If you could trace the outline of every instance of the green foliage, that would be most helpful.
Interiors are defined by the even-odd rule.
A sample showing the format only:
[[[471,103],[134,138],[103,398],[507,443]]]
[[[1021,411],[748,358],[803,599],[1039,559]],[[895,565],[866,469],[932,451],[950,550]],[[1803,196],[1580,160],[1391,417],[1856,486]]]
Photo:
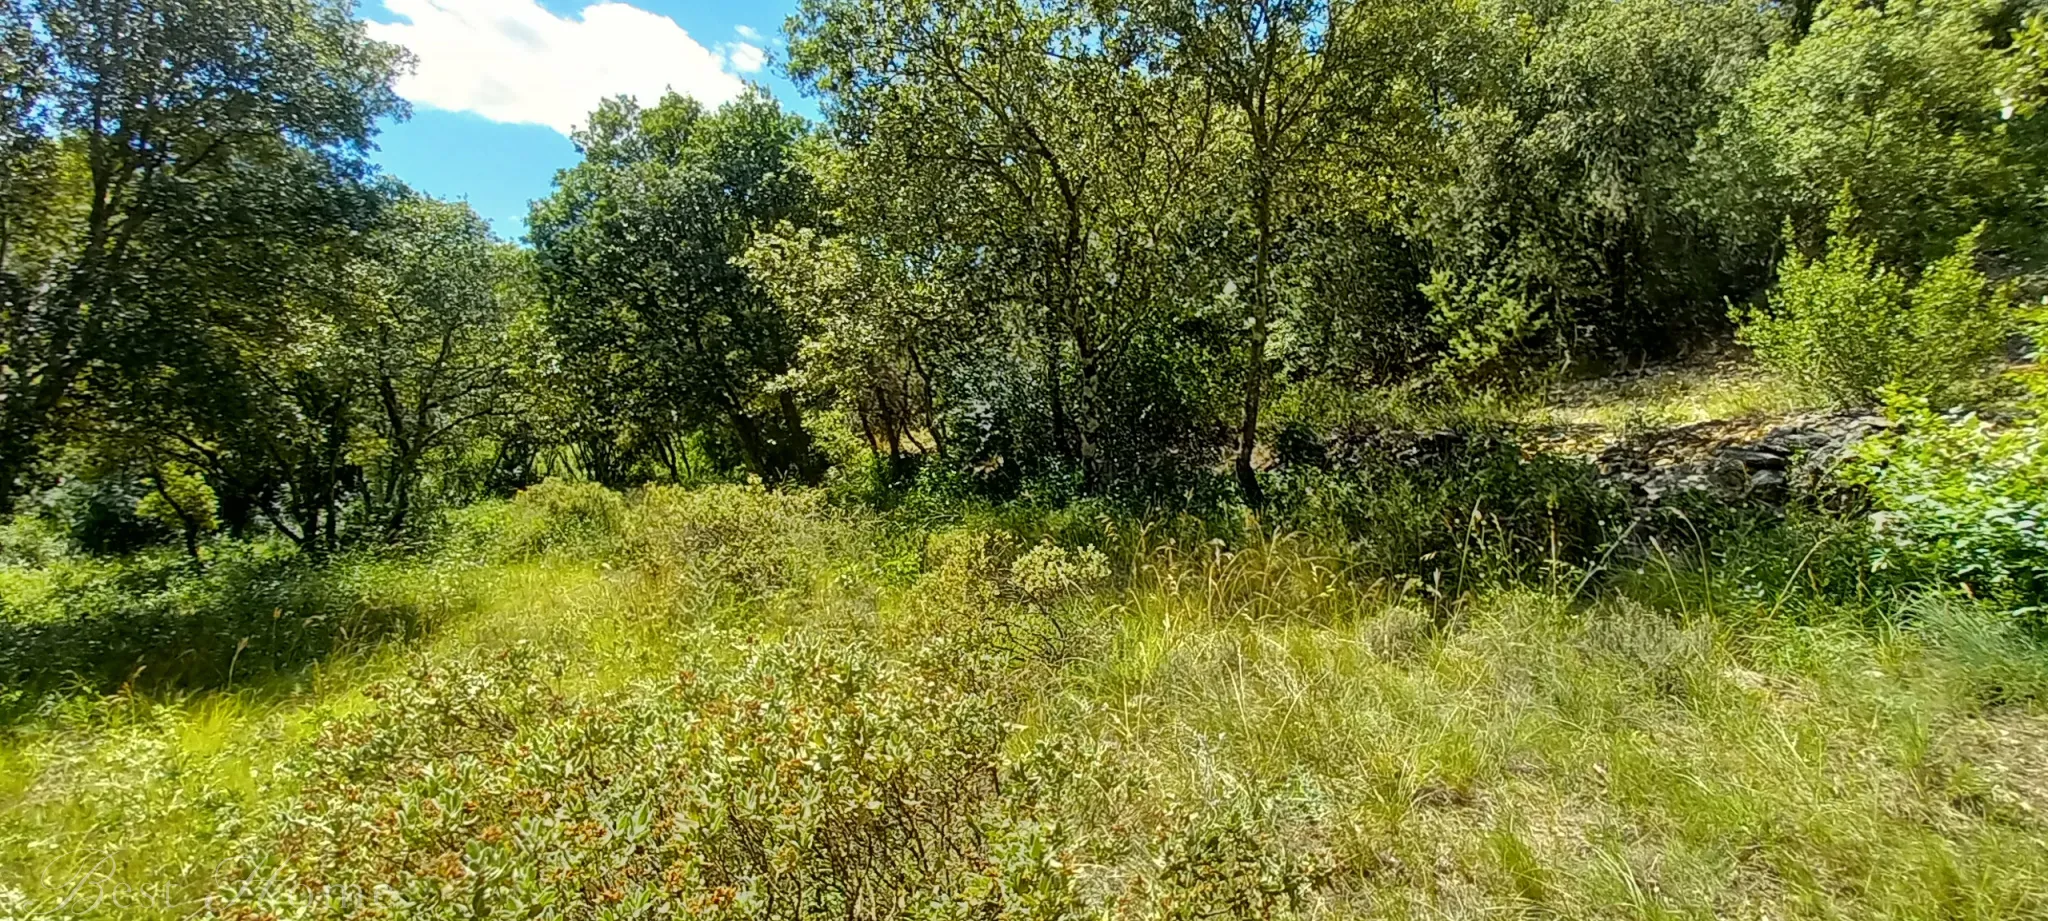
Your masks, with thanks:
[[[319,291],[296,290],[278,328],[256,337],[234,329],[202,328],[182,338],[165,372],[121,390],[92,447],[160,474],[175,467],[200,472],[215,497],[214,515],[233,533],[246,536],[259,520],[311,553],[330,552],[353,540],[394,541],[431,522],[437,509],[466,499],[453,472],[468,449],[496,434],[513,401],[508,331],[517,307],[514,280],[522,269],[467,205],[440,203],[394,187],[373,222],[328,266]],[[196,528],[204,511],[190,508]]]
[[[1745,4],[1672,0],[806,0],[788,26],[788,76],[820,97],[819,131],[754,87],[712,111],[682,96],[601,102],[517,249],[468,211],[379,178],[363,157],[404,60],[332,0],[0,0],[0,505],[0,826],[0,917],[578,918],[2037,917],[2048,915],[2047,756],[2048,440],[2039,372],[2020,406],[1953,413],[2006,342],[2009,301],[2039,278],[2044,22],[2029,6],[1970,0]],[[1846,485],[1780,508],[1695,497],[1635,508],[1588,463],[1537,450],[1544,433],[1506,430],[1565,358],[1649,358],[1726,331],[1718,304],[1750,304],[1739,334],[1775,373],[1730,396],[1671,393],[1547,421],[1647,438],[1685,421],[1889,395],[1899,425],[1860,448]]]
[[[861,250],[853,234],[826,238],[812,228],[783,227],[758,237],[741,262],[805,331],[796,366],[781,384],[800,390],[815,401],[835,401],[850,417],[838,427],[879,460],[884,453],[897,474],[916,456],[935,455],[942,460],[963,422],[958,406],[969,367],[985,358],[994,329],[969,313],[945,283],[908,262]]]
[[[1487,3],[1450,19],[1453,61],[1432,75],[1454,100],[1432,114],[1445,125],[1436,160],[1442,178],[1418,184],[1424,203],[1417,220],[1432,268],[1430,289],[1449,371],[1501,372],[1560,349],[1665,351],[1715,327],[1712,303],[1754,291],[1768,255],[1744,237],[1752,229],[1718,208],[1705,190],[1712,173],[1699,162],[1700,143],[1759,63],[1781,27],[1764,7],[1740,3],[1597,2]]]
[[[1861,445],[1856,480],[1868,489],[1876,509],[1871,522],[1876,535],[1874,566],[1901,581],[1961,588],[2036,615],[2048,601],[2048,432],[2043,429],[2042,411],[2048,408],[2048,394],[2036,379],[2034,395],[2021,416],[1999,424],[1971,414],[1943,417],[1922,400],[1896,394],[1889,405],[1898,427]]]
[[[72,544],[87,553],[105,555],[127,553],[161,541],[171,533],[157,517],[146,514],[143,505],[150,496],[147,485],[119,472],[108,472],[98,476],[77,477],[39,496],[43,507],[36,512],[57,521]]]
[[[1551,319],[1524,298],[1505,293],[1496,286],[1473,282],[1461,282],[1448,273],[1438,272],[1422,290],[1432,306],[1432,318],[1443,343],[1442,356],[1436,364],[1437,370],[1463,381],[1477,381],[1500,373],[1502,369],[1521,366],[1518,353]]]
[[[553,552],[595,556],[614,546],[626,513],[626,501],[616,492],[594,483],[580,483],[551,479],[519,491],[509,503],[475,506],[463,512],[464,531],[485,537],[493,554],[515,558]]]
[[[1085,546],[1075,550],[1055,545],[1049,539],[1021,555],[1011,564],[1011,579],[1021,594],[1035,604],[1052,604],[1099,589],[1109,580],[1108,559],[1093,546]]]
[[[362,375],[374,390],[363,398],[375,408],[365,412],[364,429],[350,451],[352,461],[365,469],[363,514],[367,528],[385,539],[396,538],[442,503],[466,500],[449,477],[470,445],[496,432],[500,419],[516,409],[510,375],[513,357],[507,333],[519,304],[524,260],[493,238],[488,225],[467,206],[411,197],[392,205],[367,245],[353,281],[362,301],[346,323],[352,359],[340,373]]]
[[[0,207],[0,377],[6,388],[0,423],[0,505],[18,495],[47,449],[63,444],[85,386],[105,393],[157,387],[160,375],[221,335],[274,343],[293,293],[312,286],[327,257],[350,242],[373,218],[378,198],[363,181],[364,157],[377,121],[405,108],[390,86],[403,61],[400,49],[370,41],[347,3],[270,0],[191,0],[114,3],[25,0],[0,7],[0,34],[7,43],[7,102],[0,105],[0,173],[7,185]]]
[[[1846,195],[1831,221],[1832,233],[1820,258],[1808,259],[1793,251],[1782,265],[1768,308],[1736,313],[1742,324],[1738,339],[1756,350],[1759,359],[1805,388],[1842,405],[1871,405],[1887,387],[1921,398],[1951,399],[1978,381],[2009,335],[2011,290],[1992,286],[1976,268],[1978,232],[1957,239],[1952,252],[1911,280],[1879,260],[1876,245],[1851,231],[1857,216]]]
[[[153,490],[136,504],[136,512],[139,516],[154,520],[170,528],[189,528],[202,535],[219,527],[215,512],[217,498],[202,476],[188,468],[173,466],[156,474]]]
[[[1845,185],[1853,184],[1860,228],[1882,263],[1901,265],[1930,264],[1949,248],[1952,241],[1987,220],[1994,250],[2032,250],[2040,217],[2026,192],[2038,167],[2037,127],[2009,120],[2011,57],[1996,3],[1979,0],[1911,0],[1879,5],[1850,2],[1823,2],[1810,32],[1798,41],[1780,43],[1729,111],[1719,134],[1721,169],[1735,191],[1727,206],[1755,233],[1789,215],[1803,249],[1814,252]]]
[[[1453,597],[1480,586],[1534,578],[1554,584],[1592,563],[1619,538],[1625,508],[1622,496],[1595,478],[1594,471],[1582,463],[1549,456],[1525,459],[1516,444],[1479,435],[1467,441],[1448,433],[1409,449],[1365,447],[1358,461],[1330,472],[1309,468],[1293,471],[1276,491],[1278,512],[1294,527],[1343,543],[1359,578],[1383,580],[1397,588],[1419,588],[1439,597]]]
[[[686,434],[710,435],[751,473],[768,480],[815,481],[821,470],[793,393],[777,384],[797,356],[798,332],[789,315],[736,263],[755,234],[786,222],[809,224],[816,211],[814,183],[795,156],[805,125],[756,89],[710,113],[686,97],[671,94],[649,109],[627,99],[606,100],[577,138],[585,161],[559,175],[553,195],[536,203],[529,222],[546,304],[542,317],[555,345],[548,383],[571,394],[562,419],[590,477],[608,485],[625,485],[631,466],[618,450],[620,421],[641,429],[643,442],[672,458]]]
[[[262,833],[222,908],[229,915],[344,916],[369,911],[402,911],[412,917],[472,917],[479,913],[581,918],[591,907],[624,914],[672,904],[697,917],[1048,918],[1063,916],[1073,902],[1069,870],[1057,859],[1062,833],[1044,817],[1025,760],[1005,752],[1004,700],[980,664],[946,648],[886,657],[867,645],[797,643],[778,645],[598,700],[573,701],[549,686],[545,653],[522,648],[482,661],[427,664],[366,693],[385,702],[377,717],[333,723],[289,770],[302,779],[295,808]]]
[[[1701,497],[1662,509],[1629,532],[1630,543],[1598,574],[1594,584],[1607,585],[1649,607],[1683,617],[1710,615],[1767,629],[1786,625],[1851,624],[1857,629],[1883,628],[1895,622],[1900,587],[1871,572],[1872,535],[1865,519],[1816,504],[1796,503],[1784,509],[1736,507]]]
[[[1152,492],[1197,470],[1216,440],[1208,425],[1231,400],[1220,391],[1225,324],[1241,315],[1224,302],[1235,285],[1206,251],[1218,243],[1225,214],[1211,205],[1222,181],[1220,147],[1203,141],[1212,103],[1185,74],[1148,74],[1137,64],[1158,54],[1142,25],[1104,9],[1000,0],[943,8],[900,0],[816,0],[792,21],[790,60],[793,77],[834,95],[832,134],[844,150],[832,187],[855,252],[906,276],[910,291],[942,296],[980,332],[956,368],[934,373],[943,400],[960,410],[942,437],[956,469],[973,470],[999,495],[1039,482],[1074,481],[1084,493]]]

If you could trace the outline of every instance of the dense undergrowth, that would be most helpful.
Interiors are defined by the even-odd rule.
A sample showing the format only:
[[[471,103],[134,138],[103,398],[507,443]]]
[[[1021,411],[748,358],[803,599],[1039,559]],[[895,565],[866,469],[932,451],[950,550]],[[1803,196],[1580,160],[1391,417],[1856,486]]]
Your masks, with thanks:
[[[1474,917],[2037,917],[2048,909],[2048,653],[2009,610],[1953,592],[1910,591],[1872,581],[1864,546],[1816,524],[1716,523],[1714,540],[1683,545],[1679,525],[1565,551],[1567,523],[1613,512],[1564,480],[1515,510],[1433,480],[1405,485],[1409,508],[1438,509],[1464,546],[1403,538],[1398,552],[1316,525],[1277,531],[1249,519],[906,503],[894,516],[741,485],[615,492],[557,483],[461,512],[429,554],[297,564],[218,555],[203,575],[152,560],[10,570],[11,629],[45,637],[40,656],[11,659],[9,729],[0,762],[0,917]],[[98,634],[35,628],[111,617]]]

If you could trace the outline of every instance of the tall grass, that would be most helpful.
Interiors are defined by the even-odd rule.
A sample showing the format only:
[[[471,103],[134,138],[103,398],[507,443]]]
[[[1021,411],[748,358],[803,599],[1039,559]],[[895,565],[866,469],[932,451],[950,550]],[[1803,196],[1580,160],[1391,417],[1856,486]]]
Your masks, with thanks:
[[[2048,753],[2048,652],[2008,620],[1964,598],[1871,599],[1856,611],[1818,601],[1792,562],[1768,572],[1732,547],[1644,556],[1587,554],[1555,578],[1475,579],[1442,594],[1384,577],[1352,541],[1245,522],[1131,519],[1103,507],[1053,513],[967,509],[911,527],[802,496],[735,487],[614,493],[559,484],[469,512],[434,557],[380,563],[393,586],[459,583],[445,607],[412,631],[228,682],[75,691],[12,729],[0,755],[0,915],[90,917],[626,917],[649,912],[718,917],[1748,917],[2029,918],[2048,914],[2048,777],[2025,753]]]

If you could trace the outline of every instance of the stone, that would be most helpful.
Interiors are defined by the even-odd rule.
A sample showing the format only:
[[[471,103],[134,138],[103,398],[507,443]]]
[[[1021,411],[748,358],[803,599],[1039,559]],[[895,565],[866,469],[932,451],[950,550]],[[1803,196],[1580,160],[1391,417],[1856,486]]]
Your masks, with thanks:
[[[1789,458],[1786,454],[1770,450],[1765,445],[1756,447],[1724,448],[1719,453],[1720,457],[1737,462],[1746,468],[1768,470],[1780,470],[1785,467]]]
[[[1837,441],[1836,437],[1820,431],[1793,428],[1775,430],[1766,437],[1765,443],[1782,447],[1791,451],[1813,451],[1833,447]]]

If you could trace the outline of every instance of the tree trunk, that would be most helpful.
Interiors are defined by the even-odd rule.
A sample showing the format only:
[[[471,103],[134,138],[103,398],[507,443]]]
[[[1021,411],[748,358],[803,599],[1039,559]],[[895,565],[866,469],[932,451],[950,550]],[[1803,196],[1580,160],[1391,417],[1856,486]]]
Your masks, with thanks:
[[[37,449],[32,424],[7,424],[0,436],[0,513],[10,512],[17,496],[27,491],[22,481],[34,466],[40,453]]]
[[[189,509],[179,502],[169,491],[160,470],[152,469],[150,476],[151,482],[157,493],[179,518],[184,546],[195,571],[204,571],[198,545],[199,529],[195,510]]]
[[[784,476],[805,484],[816,483],[823,475],[822,459],[815,450],[809,431],[804,427],[801,411],[791,390],[783,390],[777,396],[777,406],[780,417],[780,430],[777,434],[777,445],[783,460]]]
[[[1064,397],[1061,341],[1057,335],[1048,330],[1047,341],[1047,379],[1052,443],[1056,451],[1070,459],[1077,459],[1078,455],[1072,450],[1070,439],[1070,425]]]
[[[1083,330],[1076,330],[1076,357],[1079,364],[1078,387],[1074,409],[1074,428],[1083,480],[1084,491],[1091,495],[1100,494],[1105,486],[1105,478],[1101,466],[1099,436],[1100,426],[1099,400],[1102,355],[1090,336]]]
[[[941,427],[936,417],[936,387],[920,351],[913,342],[908,351],[912,370],[919,382],[922,400],[921,413],[924,425],[932,440],[932,453],[942,461],[947,457],[947,450]]]
[[[758,421],[735,403],[728,401],[727,415],[744,460],[750,472],[766,480],[771,478],[768,465],[769,460],[764,439]]]
[[[1254,181],[1254,207],[1257,236],[1254,269],[1252,324],[1247,344],[1245,393],[1234,468],[1235,478],[1246,503],[1254,509],[1264,509],[1265,497],[1252,462],[1258,431],[1264,388],[1267,381],[1266,349],[1269,336],[1270,292],[1270,267],[1272,240],[1271,181],[1262,172]]]

